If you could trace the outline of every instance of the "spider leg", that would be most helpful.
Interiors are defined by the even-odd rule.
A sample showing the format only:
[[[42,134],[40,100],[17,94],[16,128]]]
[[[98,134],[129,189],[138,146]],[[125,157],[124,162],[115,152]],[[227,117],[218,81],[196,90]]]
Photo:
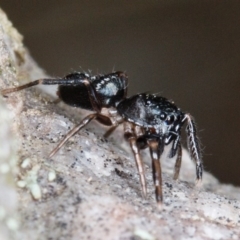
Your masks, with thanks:
[[[182,158],[182,147],[179,141],[178,143],[177,154],[177,158],[175,163],[174,174],[174,175],[173,179],[176,180],[178,179],[181,166]]]
[[[100,112],[101,106],[100,102],[98,99],[97,94],[95,89],[92,85],[90,80],[84,74],[76,75],[73,74],[72,76],[71,74],[71,78],[67,78],[67,75],[65,78],[47,79],[39,79],[21,86],[5,89],[1,91],[1,94],[4,95],[14,92],[22,90],[33,86],[40,85],[66,85],[64,86],[70,85],[74,86],[78,85],[83,84],[86,86],[88,93],[92,106],[95,111]]]
[[[180,135],[179,135],[175,137],[174,137],[171,149],[169,154],[169,158],[173,158],[176,154],[178,150],[178,146],[180,139]]]
[[[126,139],[127,139],[129,143],[131,148],[134,155],[135,160],[139,175],[142,189],[143,197],[146,198],[147,194],[147,187],[146,183],[144,166],[140,153],[140,151],[137,142],[137,137],[133,129],[134,128],[132,124],[130,123],[126,123],[125,121],[124,126],[124,135]]]
[[[197,182],[201,181],[202,179],[203,167],[201,157],[200,146],[199,140],[197,136],[196,126],[194,121],[192,117],[188,114],[185,114],[183,121],[187,120],[187,125],[186,129],[188,138],[188,147],[191,154],[191,156],[194,160],[196,164],[196,177]]]
[[[84,76],[80,77],[78,76],[74,78],[73,77],[71,78],[45,78],[36,80],[20,86],[6,89],[2,90],[1,92],[3,95],[22,90],[33,86],[40,85],[75,85],[84,84],[88,79],[88,78]]]
[[[145,175],[144,165],[142,159],[140,155],[139,149],[136,143],[136,138],[130,138],[129,140],[130,146],[134,154],[135,160],[139,175],[142,189],[143,195],[146,199],[147,193],[147,189]]]
[[[2,90],[1,89],[1,93],[4,97],[7,94],[14,92],[19,91],[23,89],[24,89],[34,86],[41,84],[42,84],[43,79],[38,79],[40,80],[36,80],[32,82],[25,84],[21,86],[10,88]]]
[[[161,205],[163,201],[162,186],[162,174],[160,161],[160,157],[159,144],[164,144],[162,143],[158,143],[160,142],[154,139],[155,140],[150,139],[152,140],[148,140],[148,144],[150,149],[150,153],[152,160],[153,178],[155,187],[155,191],[156,199],[157,203]]]
[[[112,127],[107,130],[103,136],[104,138],[108,138],[116,129],[118,126],[119,125],[112,125]]]
[[[181,166],[182,158],[182,149],[180,141],[180,135],[178,135],[173,141],[172,147],[170,151],[169,158],[173,158],[177,153],[176,163],[175,161],[174,175],[173,179],[176,180],[178,179],[179,174]]]
[[[91,114],[86,117],[77,125],[65,135],[65,136],[59,143],[51,152],[49,155],[49,158],[52,158],[66,142],[80,130],[85,126],[91,121],[97,117],[97,113],[93,113],[95,114]]]

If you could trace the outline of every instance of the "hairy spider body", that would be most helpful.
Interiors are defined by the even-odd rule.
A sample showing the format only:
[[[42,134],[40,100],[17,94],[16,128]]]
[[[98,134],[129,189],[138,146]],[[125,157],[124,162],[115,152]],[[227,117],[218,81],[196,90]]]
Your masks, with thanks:
[[[109,74],[103,75],[91,76],[88,74],[75,72],[64,77],[68,82],[68,84],[64,84],[59,86],[58,91],[58,96],[67,104],[75,107],[79,107],[85,109],[93,111],[96,110],[96,106],[99,110],[99,108],[106,107],[106,108],[114,106],[115,107],[117,103],[127,96],[125,90],[127,86],[127,79],[124,74],[120,72],[116,72]],[[85,85],[88,83],[83,83],[84,78],[91,86],[89,87]],[[95,101],[92,104],[92,98]],[[91,97],[88,96],[91,94]]]
[[[156,201],[161,204],[163,200],[162,189],[162,182],[160,158],[164,150],[164,146],[172,143],[171,149],[168,156],[172,158],[177,155],[176,159],[175,168],[174,179],[178,178],[181,165],[182,153],[181,142],[181,127],[187,122],[187,129],[188,147],[192,158],[196,164],[196,179],[201,181],[203,168],[194,119],[188,114],[184,113],[174,104],[165,98],[152,94],[138,94],[131,97],[127,98],[127,92],[128,78],[126,74],[122,72],[116,72],[104,75],[91,76],[85,73],[78,73],[76,72],[59,79],[40,79],[24,85],[14,88],[6,89],[2,91],[3,95],[40,84],[48,85],[59,84],[58,95],[62,101],[69,105],[93,111],[93,113],[87,116],[64,137],[48,157],[52,158],[55,154],[64,144],[72,136],[94,119],[105,125],[115,127],[120,124],[124,124],[124,138],[128,141],[133,152],[141,183],[143,195],[147,196],[147,190],[144,169],[144,165],[140,154],[140,150],[149,147],[152,161],[153,177],[155,188]]]

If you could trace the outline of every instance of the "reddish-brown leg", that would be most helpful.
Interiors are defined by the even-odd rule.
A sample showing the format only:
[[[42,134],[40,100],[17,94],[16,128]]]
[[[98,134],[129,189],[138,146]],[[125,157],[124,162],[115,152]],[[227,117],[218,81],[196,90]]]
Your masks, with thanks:
[[[42,84],[43,80],[44,79],[38,79],[40,80],[36,80],[32,82],[25,84],[21,86],[10,88],[2,90],[1,89],[1,93],[3,96],[10,93],[18,91],[34,86]]]
[[[124,125],[124,129],[125,137],[129,142],[131,148],[133,152],[135,160],[139,175],[142,189],[143,197],[145,197],[146,199],[147,193],[147,187],[146,183],[144,166],[140,153],[139,149],[136,142],[137,137],[136,136],[134,132],[134,126],[130,123],[126,123],[125,121]]]
[[[49,158],[52,158],[57,152],[69,139],[70,138],[73,136],[80,130],[85,126],[92,120],[96,118],[98,114],[96,113],[92,114],[91,114],[86,117],[76,126],[70,131],[66,134],[66,135],[60,142],[52,151],[49,155]]]
[[[148,140],[148,144],[150,149],[150,153],[152,160],[153,178],[155,187],[155,191],[156,199],[157,203],[161,205],[163,201],[162,186],[162,173],[161,169],[159,149],[158,145],[159,145],[158,141],[154,140]]]
[[[181,166],[182,158],[182,148],[180,142],[178,142],[178,148],[176,161],[175,166],[174,176],[173,179],[176,180],[178,179]]]

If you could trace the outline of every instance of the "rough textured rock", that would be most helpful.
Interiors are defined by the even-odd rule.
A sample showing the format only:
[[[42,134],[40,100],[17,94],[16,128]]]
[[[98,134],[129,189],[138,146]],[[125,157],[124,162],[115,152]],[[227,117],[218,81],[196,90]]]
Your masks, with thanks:
[[[166,156],[162,157],[164,204],[162,211],[158,209],[154,197],[150,162],[148,152],[143,152],[146,165],[146,172],[148,187],[148,198],[144,200],[141,196],[140,185],[133,157],[127,145],[123,140],[121,126],[106,140],[103,136],[106,128],[93,123],[77,134],[51,159],[46,158],[55,145],[87,112],[54,103],[52,99],[35,88],[12,94],[4,99],[0,96],[0,140],[1,144],[0,161],[0,222],[0,239],[148,239],[217,239],[240,239],[240,189],[229,185],[222,185],[211,175],[205,172],[202,187],[194,187],[195,168],[186,151],[183,152],[183,161],[179,182],[172,181],[174,161]],[[0,10],[0,89],[15,85],[22,84],[24,80],[32,80],[44,76],[43,71],[37,67],[22,44],[22,38],[7,19],[5,14]]]

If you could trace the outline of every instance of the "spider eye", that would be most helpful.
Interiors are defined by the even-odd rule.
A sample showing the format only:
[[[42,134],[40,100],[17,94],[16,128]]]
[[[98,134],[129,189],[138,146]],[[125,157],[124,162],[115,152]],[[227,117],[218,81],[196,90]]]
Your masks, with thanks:
[[[166,120],[166,124],[169,125],[173,123],[175,119],[174,115],[170,115],[172,116],[168,116]]]
[[[166,114],[165,113],[161,113],[160,115],[160,119],[163,120],[167,119],[166,118]]]

